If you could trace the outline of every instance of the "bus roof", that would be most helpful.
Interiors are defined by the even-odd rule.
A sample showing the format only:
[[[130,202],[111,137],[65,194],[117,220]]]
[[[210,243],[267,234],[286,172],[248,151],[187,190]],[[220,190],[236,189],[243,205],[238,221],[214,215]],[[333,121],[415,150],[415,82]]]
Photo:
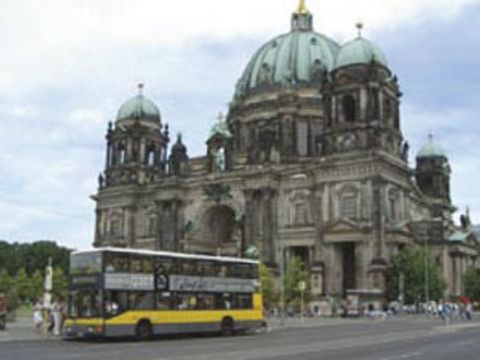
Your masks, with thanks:
[[[241,263],[254,264],[258,264],[260,261],[247,259],[230,257],[229,257],[202,255],[172,252],[146,250],[118,248],[110,247],[104,247],[100,248],[96,248],[87,250],[80,250],[72,252],[72,254],[86,253],[99,252],[113,252],[129,254],[135,254],[157,256],[163,256],[188,259],[207,260],[230,262]]]

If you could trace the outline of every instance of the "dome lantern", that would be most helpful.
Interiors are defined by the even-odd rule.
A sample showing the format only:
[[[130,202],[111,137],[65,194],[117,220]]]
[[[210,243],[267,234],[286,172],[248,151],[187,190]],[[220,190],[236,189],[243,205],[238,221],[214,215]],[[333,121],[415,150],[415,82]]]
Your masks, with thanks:
[[[159,123],[161,120],[160,112],[158,108],[154,102],[145,96],[143,94],[145,84],[141,83],[137,85],[138,90],[138,94],[130,99],[123,103],[118,112],[116,117],[117,122],[125,120],[144,120],[156,123]]]
[[[432,158],[443,158],[447,159],[446,153],[445,152],[441,146],[434,142],[433,138],[433,134],[429,134],[428,138],[429,138],[427,144],[423,145],[419,151],[418,152],[416,157],[417,159]]]
[[[363,37],[362,32],[364,24],[359,21],[356,25],[358,36],[341,47],[336,60],[335,69],[353,65],[367,65],[373,63],[381,65],[388,68],[388,62],[386,57],[378,46]]]

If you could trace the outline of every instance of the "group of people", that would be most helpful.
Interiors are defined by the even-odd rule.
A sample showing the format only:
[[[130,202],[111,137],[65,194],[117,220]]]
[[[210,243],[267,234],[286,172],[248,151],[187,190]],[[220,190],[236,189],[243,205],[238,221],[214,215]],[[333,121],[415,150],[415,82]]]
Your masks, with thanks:
[[[33,308],[33,318],[35,329],[37,333],[42,333],[42,331],[46,332],[46,333],[58,336],[62,334],[62,331],[65,318],[65,306],[63,300],[59,298],[49,305],[45,305],[44,302],[40,299],[36,302]]]
[[[443,301],[438,304],[436,311],[436,315],[442,318],[447,323],[454,319],[461,320],[471,320],[473,312],[473,306],[471,302],[463,303],[457,303],[443,302]]]

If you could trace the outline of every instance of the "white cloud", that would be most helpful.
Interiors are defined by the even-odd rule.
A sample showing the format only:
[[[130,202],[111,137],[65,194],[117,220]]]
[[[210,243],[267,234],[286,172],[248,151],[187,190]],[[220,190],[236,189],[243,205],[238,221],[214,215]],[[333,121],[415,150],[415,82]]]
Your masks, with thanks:
[[[296,6],[296,0],[233,1],[217,0],[190,1],[122,0],[42,0],[19,0],[9,2],[3,1],[0,6],[0,41],[3,53],[9,55],[0,57],[0,93],[10,93],[27,92],[36,87],[48,84],[64,85],[90,77],[85,65],[112,66],[129,63],[141,68],[141,61],[136,59],[135,52],[138,48],[166,46],[176,47],[185,45],[188,39],[206,37],[212,38],[259,37],[263,39],[283,31],[288,31],[290,14]],[[367,25],[367,29],[378,30],[386,26],[393,27],[408,22],[437,17],[447,18],[455,16],[459,10],[475,0],[414,0],[311,1],[307,4],[316,17],[318,28],[324,32],[346,38],[353,37],[353,25],[360,17]],[[120,53],[123,57],[117,58],[108,55]]]

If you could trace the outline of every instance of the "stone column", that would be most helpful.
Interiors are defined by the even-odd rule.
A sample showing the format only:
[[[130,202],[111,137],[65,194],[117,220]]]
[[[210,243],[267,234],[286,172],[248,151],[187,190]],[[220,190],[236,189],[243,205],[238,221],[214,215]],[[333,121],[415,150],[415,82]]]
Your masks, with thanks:
[[[382,259],[386,258],[385,257],[385,207],[383,183],[382,179],[375,179],[372,184],[373,188],[373,199],[372,210],[373,228],[373,232],[375,243],[376,248],[374,254],[375,258]]]
[[[313,220],[316,232],[316,236],[315,243],[312,250],[312,263],[313,263],[321,259],[321,253],[324,241],[323,226],[323,200],[322,196],[323,188],[320,186],[315,186],[311,191],[312,196],[310,196],[310,212],[313,216]]]
[[[277,228],[277,218],[276,214],[277,206],[277,194],[276,190],[269,188],[262,190],[263,208],[263,233],[262,240],[263,238],[262,251],[262,259],[268,263],[273,263],[275,256],[275,235]]]
[[[102,246],[102,241],[101,226],[102,216],[102,212],[101,210],[97,208],[95,211],[96,216],[95,221],[95,233],[94,242],[93,246]]]
[[[137,209],[135,205],[131,205],[125,208],[125,223],[127,228],[126,230],[127,246],[130,247],[134,246],[134,245],[136,241],[135,236],[136,238],[135,223],[135,217],[136,209]]]
[[[253,201],[254,190],[244,190],[245,206],[244,232],[244,237],[245,245],[244,243],[245,248],[252,244],[253,244],[254,226],[254,199]]]

